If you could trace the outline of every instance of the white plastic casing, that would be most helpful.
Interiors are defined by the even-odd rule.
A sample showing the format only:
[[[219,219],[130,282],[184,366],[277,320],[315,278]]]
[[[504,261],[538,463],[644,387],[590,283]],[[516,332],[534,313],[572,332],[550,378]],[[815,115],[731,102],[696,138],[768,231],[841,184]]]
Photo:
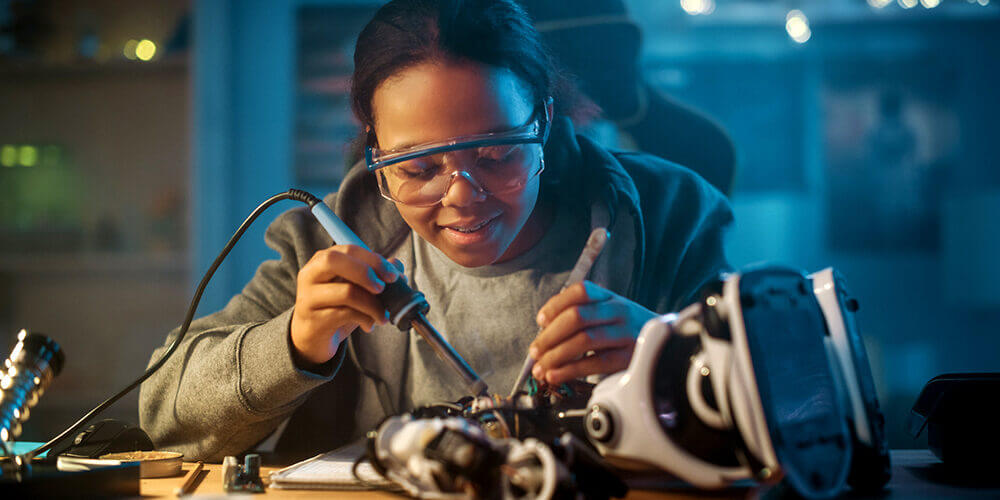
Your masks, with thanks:
[[[678,446],[662,432],[653,403],[653,374],[663,346],[671,335],[680,334],[674,326],[698,311],[698,305],[693,305],[678,314],[669,314],[655,318],[646,323],[640,332],[630,365],[625,371],[610,376],[596,387],[589,402],[591,408],[598,406],[610,413],[614,428],[612,439],[607,442],[594,441],[600,453],[618,465],[635,468],[652,466],[669,472],[683,480],[701,488],[721,488],[740,480],[749,479],[752,472],[746,467],[723,467],[703,461]]]
[[[847,392],[847,396],[849,400],[849,408],[853,417],[854,428],[858,441],[868,446],[873,446],[873,441],[863,400],[859,387],[860,383],[857,379],[857,371],[851,353],[851,347],[839,300],[837,296],[838,292],[833,268],[827,268],[809,276],[813,284],[813,290],[825,318],[827,327],[836,353],[836,359],[840,366],[839,375],[843,377],[843,387]]]

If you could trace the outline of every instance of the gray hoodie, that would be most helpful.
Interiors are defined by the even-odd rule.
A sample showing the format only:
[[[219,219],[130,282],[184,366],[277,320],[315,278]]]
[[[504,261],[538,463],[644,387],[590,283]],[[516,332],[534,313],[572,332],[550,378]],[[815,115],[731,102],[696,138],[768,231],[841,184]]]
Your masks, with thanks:
[[[298,366],[293,358],[289,332],[298,271],[315,252],[333,243],[304,207],[286,211],[269,226],[264,239],[281,257],[261,264],[252,280],[220,311],[194,321],[180,348],[157,373],[142,384],[140,392],[140,422],[158,448],[182,451],[187,458],[213,461],[247,451],[271,434],[286,419],[291,417],[275,449],[300,457],[332,449],[361,437],[386,416],[403,412],[408,337],[391,327],[376,328],[372,335],[351,335],[330,362],[309,371]],[[545,148],[546,170],[541,179],[547,186],[589,201],[592,227],[607,226],[613,235],[590,275],[592,280],[659,313],[674,311],[691,302],[702,285],[727,267],[723,251],[723,233],[733,217],[726,198],[690,170],[646,154],[605,150],[584,137],[575,135],[568,119],[557,119]],[[359,163],[349,172],[338,191],[323,200],[376,252],[388,256],[411,232],[392,204],[381,199],[373,176]],[[158,359],[177,334],[175,329],[152,355],[151,363]]]

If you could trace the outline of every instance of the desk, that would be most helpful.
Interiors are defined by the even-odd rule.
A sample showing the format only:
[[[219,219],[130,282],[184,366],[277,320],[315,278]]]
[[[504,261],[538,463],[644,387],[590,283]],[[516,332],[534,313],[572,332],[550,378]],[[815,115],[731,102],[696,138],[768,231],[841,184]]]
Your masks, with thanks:
[[[224,495],[221,476],[221,464],[205,464],[194,484],[193,494],[198,496]],[[168,497],[175,498],[173,492],[183,481],[183,475],[167,478],[141,479],[141,490],[142,497]],[[256,497],[272,499],[290,498],[294,499],[303,498],[322,498],[331,496],[331,490],[288,490],[267,488],[265,495],[255,495],[247,494],[243,498],[252,499]],[[391,493],[376,491],[336,491],[336,498],[381,499],[388,499],[399,500],[399,496]],[[270,473],[281,468],[264,466],[261,473],[262,477],[267,485]],[[185,473],[193,468],[196,464],[189,462],[185,462],[182,469]]]
[[[379,491],[292,490],[267,488],[265,495],[246,495],[242,497],[252,500],[257,497],[271,499],[314,499],[331,497],[351,499],[389,499],[398,500],[404,497],[399,494]],[[626,498],[632,500],[670,499],[691,500],[708,498],[719,499],[744,499],[753,497],[754,490],[744,489],[737,489],[718,492],[699,492],[695,490],[667,491],[631,490]],[[213,496],[225,494],[222,487],[221,472],[221,464],[205,464],[193,488],[194,496]],[[143,497],[162,497],[175,498],[172,491],[183,482],[183,475],[167,478],[141,479],[141,493]],[[261,474],[266,485],[270,473],[281,468],[264,466]],[[194,463],[185,462],[182,469],[185,473],[195,467]]]
[[[950,476],[939,461],[928,450],[894,450],[892,454],[893,476],[887,493],[876,496],[880,499],[995,498],[1000,498],[1000,479],[995,477],[964,480]],[[645,490],[631,490],[627,498],[631,500],[660,499],[737,498],[768,497],[767,492],[743,489],[718,492],[701,492],[694,490],[651,491]],[[400,499],[399,495],[376,491],[353,492],[267,489],[266,498],[318,498],[329,497],[333,493],[339,498],[378,499]],[[206,464],[196,483],[194,494],[198,496],[207,496],[223,494],[221,482],[221,464]],[[147,479],[141,481],[141,492],[144,497],[172,497],[174,488],[181,484],[183,476],[169,478]],[[266,482],[270,472],[279,468],[266,466],[261,469]],[[194,463],[185,463],[182,469],[186,471],[194,467]],[[864,498],[849,493],[845,498]]]

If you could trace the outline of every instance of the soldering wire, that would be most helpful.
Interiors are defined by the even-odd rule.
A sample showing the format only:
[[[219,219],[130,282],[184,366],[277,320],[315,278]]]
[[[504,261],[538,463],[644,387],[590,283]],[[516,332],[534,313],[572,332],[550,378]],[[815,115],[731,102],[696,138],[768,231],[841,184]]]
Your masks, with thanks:
[[[98,405],[61,433],[41,446],[22,455],[26,461],[50,449],[56,444],[80,429],[95,416],[116,402],[122,397],[133,390],[163,366],[168,359],[179,347],[189,329],[203,294],[211,278],[238,241],[258,216],[269,207],[280,201],[290,199],[306,202],[302,197],[302,191],[292,190],[272,196],[256,207],[252,213],[241,224],[204,275],[198,286],[189,306],[183,323],[179,332],[164,354],[138,378],[122,390]]]

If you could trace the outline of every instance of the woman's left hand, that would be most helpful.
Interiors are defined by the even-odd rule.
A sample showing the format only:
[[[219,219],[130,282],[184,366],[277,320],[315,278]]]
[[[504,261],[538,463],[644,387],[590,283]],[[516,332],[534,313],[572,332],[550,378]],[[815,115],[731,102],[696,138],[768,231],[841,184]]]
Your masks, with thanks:
[[[657,315],[641,305],[587,281],[572,285],[554,296],[541,308],[536,319],[542,330],[529,347],[529,356],[536,361],[532,373],[536,380],[556,384],[593,374],[610,374],[625,369],[629,364],[636,340],[643,325]],[[594,355],[586,356],[588,351],[594,351]]]

